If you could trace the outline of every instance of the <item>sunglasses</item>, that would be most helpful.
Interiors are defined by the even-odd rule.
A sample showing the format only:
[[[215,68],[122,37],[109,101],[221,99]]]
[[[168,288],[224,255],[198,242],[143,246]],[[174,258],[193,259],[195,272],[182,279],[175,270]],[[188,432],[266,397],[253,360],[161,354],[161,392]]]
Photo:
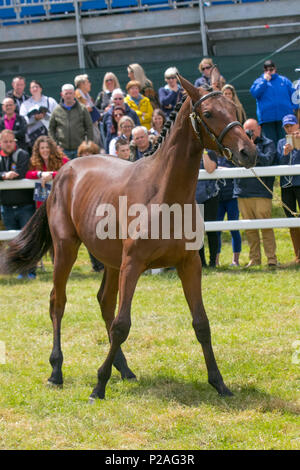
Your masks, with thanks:
[[[118,100],[122,100],[125,98],[121,97],[114,97],[113,99],[114,101]]]
[[[175,76],[169,76],[171,77],[166,77],[167,80],[174,79],[178,78]]]
[[[276,68],[274,67],[267,67],[266,66],[265,71],[272,71]]]
[[[125,115],[122,113],[114,113],[114,116],[117,117],[122,117]]]
[[[205,66],[207,67],[202,67],[202,70],[208,70],[212,68],[211,66]]]
[[[109,78],[104,81],[108,82],[112,82],[114,80],[111,78]]]

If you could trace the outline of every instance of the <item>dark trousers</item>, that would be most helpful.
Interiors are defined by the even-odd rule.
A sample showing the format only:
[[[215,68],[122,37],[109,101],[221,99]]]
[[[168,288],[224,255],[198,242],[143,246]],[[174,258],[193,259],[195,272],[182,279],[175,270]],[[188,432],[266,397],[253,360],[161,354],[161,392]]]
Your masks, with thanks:
[[[282,202],[286,204],[292,212],[297,212],[297,201],[298,203],[298,208],[300,208],[300,186],[293,186],[285,188],[281,188],[281,196]],[[286,217],[293,217],[293,216],[284,206],[284,210]]]
[[[34,204],[30,204],[26,205],[10,206],[5,205],[1,206],[1,217],[4,224],[7,230],[21,230],[32,216],[35,212],[35,208]]]
[[[262,131],[262,134],[266,137],[274,141],[276,147],[279,140],[285,137],[285,133],[282,127],[282,122],[280,121],[275,121],[273,122],[262,123],[261,125]]]
[[[218,195],[211,198],[204,202],[204,221],[216,221],[217,219],[219,197]],[[218,232],[207,232],[208,245],[209,249],[210,258],[209,265],[211,267],[216,267],[216,257],[218,250]],[[207,266],[205,255],[205,247],[203,246],[199,251],[200,257],[202,262],[202,266]]]
[[[217,217],[217,221],[223,221],[226,213],[227,215],[228,221],[233,220],[239,220],[239,212],[237,198],[232,199],[219,201]],[[232,239],[232,247],[233,253],[241,253],[241,236],[239,230],[230,231]],[[222,232],[217,232],[218,236],[218,253],[222,252],[221,251],[221,240]]]
[[[1,206],[1,217],[4,224],[6,230],[21,230],[32,216],[35,212],[35,208],[34,204],[30,204],[26,205],[10,206],[5,205]],[[31,274],[35,273],[36,269],[32,269],[27,273]],[[21,274],[27,274],[26,272]]]

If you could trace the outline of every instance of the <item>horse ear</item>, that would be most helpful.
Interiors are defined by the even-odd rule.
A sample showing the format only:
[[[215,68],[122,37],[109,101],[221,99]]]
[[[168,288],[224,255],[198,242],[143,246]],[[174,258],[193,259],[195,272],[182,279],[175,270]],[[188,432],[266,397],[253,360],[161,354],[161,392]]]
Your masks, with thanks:
[[[215,65],[214,64],[210,77],[211,85],[214,91],[215,90],[221,90],[222,86],[221,81],[221,75],[217,66]]]
[[[194,103],[198,101],[199,99],[199,90],[201,94],[201,92],[200,89],[196,88],[194,85],[184,78],[179,74],[177,74],[179,80],[181,85],[185,90],[187,93],[191,98]]]

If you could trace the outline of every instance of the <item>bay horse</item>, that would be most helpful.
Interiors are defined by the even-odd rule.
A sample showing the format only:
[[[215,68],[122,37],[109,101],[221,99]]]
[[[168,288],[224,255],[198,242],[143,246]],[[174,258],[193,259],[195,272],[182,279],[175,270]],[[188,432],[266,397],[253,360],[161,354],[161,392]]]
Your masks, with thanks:
[[[255,165],[257,150],[236,119],[235,105],[223,96],[220,91],[195,88],[189,81],[177,75],[186,93],[186,98],[181,107],[177,106],[161,135],[154,153],[135,162],[130,162],[106,156],[91,156],[72,160],[62,167],[55,179],[52,190],[46,202],[41,206],[16,238],[10,243],[2,254],[0,272],[5,273],[19,272],[35,265],[48,250],[52,249],[54,254],[53,287],[50,296],[50,315],[53,326],[53,347],[50,357],[52,372],[48,382],[53,385],[62,386],[63,380],[62,370],[63,356],[61,346],[61,324],[66,302],[66,284],[81,243],[105,266],[102,282],[97,296],[107,331],[110,345],[108,355],[98,371],[98,382],[91,394],[90,401],[105,398],[105,390],[114,364],[123,379],[136,379],[135,374],[130,370],[120,345],[127,339],[131,324],[131,304],[138,279],[145,270],[160,267],[176,267],[192,317],[192,324],[197,338],[202,347],[208,374],[208,382],[223,396],[233,395],[223,380],[215,359],[211,341],[210,327],[203,303],[201,289],[201,263],[198,250],[187,250],[185,245],[186,239],[175,239],[172,226],[170,239],[149,239],[126,237],[99,239],[97,235],[97,224],[101,219],[97,213],[98,204],[112,204],[118,214],[118,199],[120,195],[127,196],[128,206],[137,203],[149,207],[153,204],[178,204],[183,208],[186,203],[195,207],[195,192],[201,156],[204,148],[215,150],[232,159],[236,165],[250,167]],[[212,73],[212,83],[219,84],[220,72],[215,67]],[[119,296],[118,312],[115,316],[118,292]]]

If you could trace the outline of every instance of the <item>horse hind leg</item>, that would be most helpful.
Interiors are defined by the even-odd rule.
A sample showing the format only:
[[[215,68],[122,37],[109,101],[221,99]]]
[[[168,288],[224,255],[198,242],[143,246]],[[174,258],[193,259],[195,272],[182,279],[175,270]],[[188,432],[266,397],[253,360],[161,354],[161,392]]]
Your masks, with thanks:
[[[97,297],[106,327],[110,342],[110,330],[114,319],[117,300],[119,276],[119,271],[111,268],[105,267],[102,281]],[[137,378],[128,366],[127,361],[120,347],[117,351],[113,364],[116,369],[120,372],[122,379],[133,380]]]
[[[66,301],[66,284],[73,265],[76,260],[80,243],[79,239],[67,238],[69,239],[61,240],[54,244],[54,260],[53,283],[53,288],[50,295],[50,315],[53,327],[53,348],[49,360],[52,367],[52,373],[47,383],[50,385],[62,386],[63,382],[62,368],[63,360],[63,354],[61,348],[61,323],[64,312]]]
[[[181,280],[186,299],[189,305],[193,320],[193,326],[197,338],[202,348],[208,373],[208,381],[217,391],[222,396],[233,396],[232,392],[227,387],[224,382],[216,362],[212,346],[209,322],[203,305],[201,289],[201,264],[199,255],[196,252],[195,256],[190,256],[188,260],[186,260],[177,268],[178,274]]]

